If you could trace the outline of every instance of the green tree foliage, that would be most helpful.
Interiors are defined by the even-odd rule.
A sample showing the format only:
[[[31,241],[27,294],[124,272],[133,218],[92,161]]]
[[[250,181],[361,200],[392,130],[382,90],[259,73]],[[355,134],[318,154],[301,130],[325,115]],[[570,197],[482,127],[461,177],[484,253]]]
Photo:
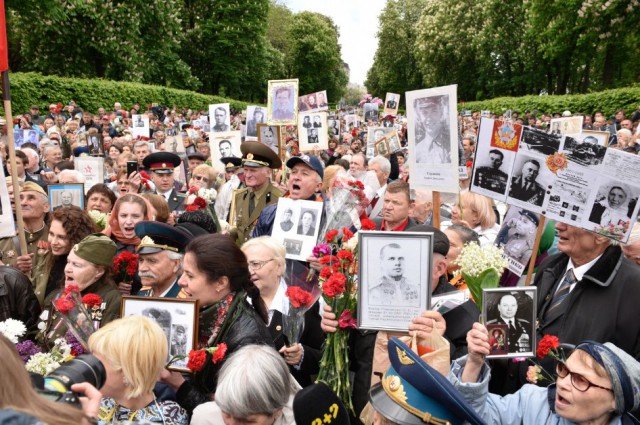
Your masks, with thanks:
[[[304,94],[327,89],[327,97],[331,102],[340,98],[344,92],[348,79],[341,57],[337,29],[328,17],[307,11],[293,15],[287,31],[288,42],[285,57],[285,69],[288,76],[299,79],[299,93]]]
[[[416,25],[427,2],[426,0],[388,0],[386,5],[379,18],[380,26],[377,36],[379,41],[373,65],[368,72],[365,84],[370,93],[374,93],[383,99],[386,92],[399,93],[403,94],[402,102],[404,102],[404,93],[422,86],[422,75],[418,66],[418,59],[414,45],[416,34]]]
[[[364,94],[366,94],[366,88],[358,84],[350,83],[347,87],[343,96],[342,99],[345,105],[358,105]]]
[[[506,95],[583,93],[628,85],[640,78],[640,52],[637,48],[640,33],[630,29],[640,27],[640,18],[636,0],[488,0],[481,2],[470,0],[389,0],[380,18],[379,47],[366,84],[372,93],[380,96],[389,90],[397,92],[457,83],[460,98],[466,100],[483,99]],[[397,29],[403,22],[416,35],[405,39]],[[411,21],[402,18],[402,12],[417,7],[417,18]],[[407,82],[407,89],[399,90],[398,80]],[[419,80],[407,78],[408,75],[419,75]]]
[[[20,70],[41,72],[56,75],[102,78],[160,84],[184,88],[198,88],[200,82],[192,76],[189,68],[178,56],[178,46],[182,39],[179,12],[170,2],[159,2],[150,7],[148,1],[139,0],[102,2],[91,0],[26,0],[8,3],[11,27],[14,33],[10,39],[14,43],[9,50],[19,50],[18,66]],[[12,69],[16,69],[16,64],[11,63]]]

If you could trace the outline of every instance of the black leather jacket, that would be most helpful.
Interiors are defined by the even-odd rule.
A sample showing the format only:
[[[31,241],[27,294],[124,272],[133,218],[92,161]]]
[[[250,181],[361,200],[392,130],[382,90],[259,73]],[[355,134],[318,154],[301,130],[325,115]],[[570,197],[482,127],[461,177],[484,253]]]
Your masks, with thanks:
[[[272,339],[268,329],[262,320],[245,300],[245,303],[242,312],[230,327],[226,336],[223,342],[227,345],[227,350],[225,356],[225,360],[234,352],[243,346],[253,344],[263,344],[273,346]],[[218,372],[224,363],[224,360],[209,369],[212,373],[204,379],[211,383],[212,393],[205,393],[190,382],[186,381],[181,385],[176,394],[178,403],[191,414],[194,408],[203,403],[211,400],[211,396],[215,391]],[[202,315],[210,312],[205,310],[201,315],[201,324],[202,322]],[[212,309],[210,306],[207,310]]]
[[[23,273],[16,269],[6,266],[0,266],[0,322],[10,318],[21,321],[25,324],[27,331],[26,340],[37,332],[37,323],[41,310],[39,303],[33,291],[31,282]]]

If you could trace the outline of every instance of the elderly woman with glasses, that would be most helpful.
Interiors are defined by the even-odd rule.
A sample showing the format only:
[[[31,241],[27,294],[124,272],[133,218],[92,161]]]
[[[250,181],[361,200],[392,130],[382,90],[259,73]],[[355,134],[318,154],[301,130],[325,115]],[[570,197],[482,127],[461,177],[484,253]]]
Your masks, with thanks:
[[[197,187],[200,189],[207,189],[211,188],[216,181],[216,173],[214,169],[210,166],[206,164],[202,164],[195,167],[192,173],[192,177],[189,181],[189,188]]]
[[[484,360],[490,349],[487,328],[476,322],[467,336],[469,355],[453,362],[449,379],[487,423],[496,424],[588,424],[594,425],[635,423],[627,413],[640,408],[640,362],[611,343],[602,344],[594,341],[586,341],[578,345],[565,361],[558,361],[556,367],[557,378],[555,383],[546,388],[528,384],[513,394],[503,397],[488,393],[490,371]]]
[[[283,329],[283,315],[288,312],[289,301],[285,294],[287,286],[283,278],[286,269],[285,258],[285,249],[282,244],[267,235],[249,240],[243,244],[242,249],[247,258],[251,279],[260,292],[260,296],[268,309],[269,317],[268,326],[275,346],[279,351],[288,365],[291,372],[302,387],[313,383],[311,376],[318,373],[322,345],[325,336],[320,327],[319,302],[315,303],[305,314],[304,326],[299,343],[293,343],[285,340]]]

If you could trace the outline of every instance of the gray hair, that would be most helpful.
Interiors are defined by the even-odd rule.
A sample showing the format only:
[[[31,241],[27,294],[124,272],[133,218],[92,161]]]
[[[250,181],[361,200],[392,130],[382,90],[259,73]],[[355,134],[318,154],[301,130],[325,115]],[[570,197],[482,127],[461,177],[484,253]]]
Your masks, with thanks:
[[[23,148],[19,150],[21,150],[26,154],[28,158],[33,158],[35,155],[35,157],[38,162],[40,158],[38,152],[31,148]]]
[[[147,147],[148,149],[148,145],[146,141],[139,141],[135,143],[133,147],[134,153],[135,151],[135,149],[141,147]]]
[[[369,161],[369,166],[377,164],[381,165],[380,166],[380,168],[383,173],[389,174],[391,170],[391,165],[389,160],[382,156],[378,155],[373,158]]]
[[[67,177],[72,180],[70,183],[72,182],[77,183],[84,183],[85,181],[85,177],[80,171],[76,170],[72,170],[66,169],[68,170],[63,170],[59,173],[58,178],[59,182],[60,181],[66,180]]]
[[[183,259],[184,254],[167,250],[165,250],[166,253],[169,260],[175,261],[179,261],[179,267],[177,273],[179,277],[182,273],[182,269]]]
[[[241,248],[243,252],[247,249],[251,247],[261,247],[270,251],[270,253],[276,263],[280,265],[284,268],[286,260],[285,259],[286,252],[284,247],[282,243],[278,242],[270,236],[259,236],[261,237],[253,238],[248,240],[243,244]]]
[[[296,391],[297,385],[291,376],[287,365],[276,350],[266,345],[247,345],[235,352],[226,360],[219,373],[215,401],[223,412],[237,418],[246,418],[255,414],[271,415],[286,405],[291,394]]]
[[[59,148],[59,146],[54,144],[49,141],[47,144],[41,145],[42,149],[42,156],[45,157],[48,155],[48,151],[53,148]]]

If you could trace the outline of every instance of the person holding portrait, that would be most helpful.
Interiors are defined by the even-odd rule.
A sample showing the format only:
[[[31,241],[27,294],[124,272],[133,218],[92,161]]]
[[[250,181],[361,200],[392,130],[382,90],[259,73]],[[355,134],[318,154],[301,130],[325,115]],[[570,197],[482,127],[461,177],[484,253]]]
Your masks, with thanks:
[[[210,400],[217,387],[218,372],[229,356],[243,346],[251,344],[261,344],[272,345],[272,340],[266,325],[268,318],[268,313],[259,291],[251,279],[246,256],[228,235],[216,234],[198,236],[190,242],[185,251],[183,270],[179,283],[187,295],[187,299],[198,299],[200,304],[198,345],[201,349],[226,345],[223,360],[203,368],[188,382],[179,372],[162,371],[160,379],[175,390],[178,403],[190,413],[197,406]]]
[[[498,316],[497,318],[487,321],[487,325],[498,324],[507,324],[509,332],[507,341],[509,352],[526,352],[531,351],[531,336],[528,331],[531,329],[531,324],[529,321],[516,317],[518,309],[518,303],[516,297],[510,293],[506,293],[499,298],[497,306]]]

